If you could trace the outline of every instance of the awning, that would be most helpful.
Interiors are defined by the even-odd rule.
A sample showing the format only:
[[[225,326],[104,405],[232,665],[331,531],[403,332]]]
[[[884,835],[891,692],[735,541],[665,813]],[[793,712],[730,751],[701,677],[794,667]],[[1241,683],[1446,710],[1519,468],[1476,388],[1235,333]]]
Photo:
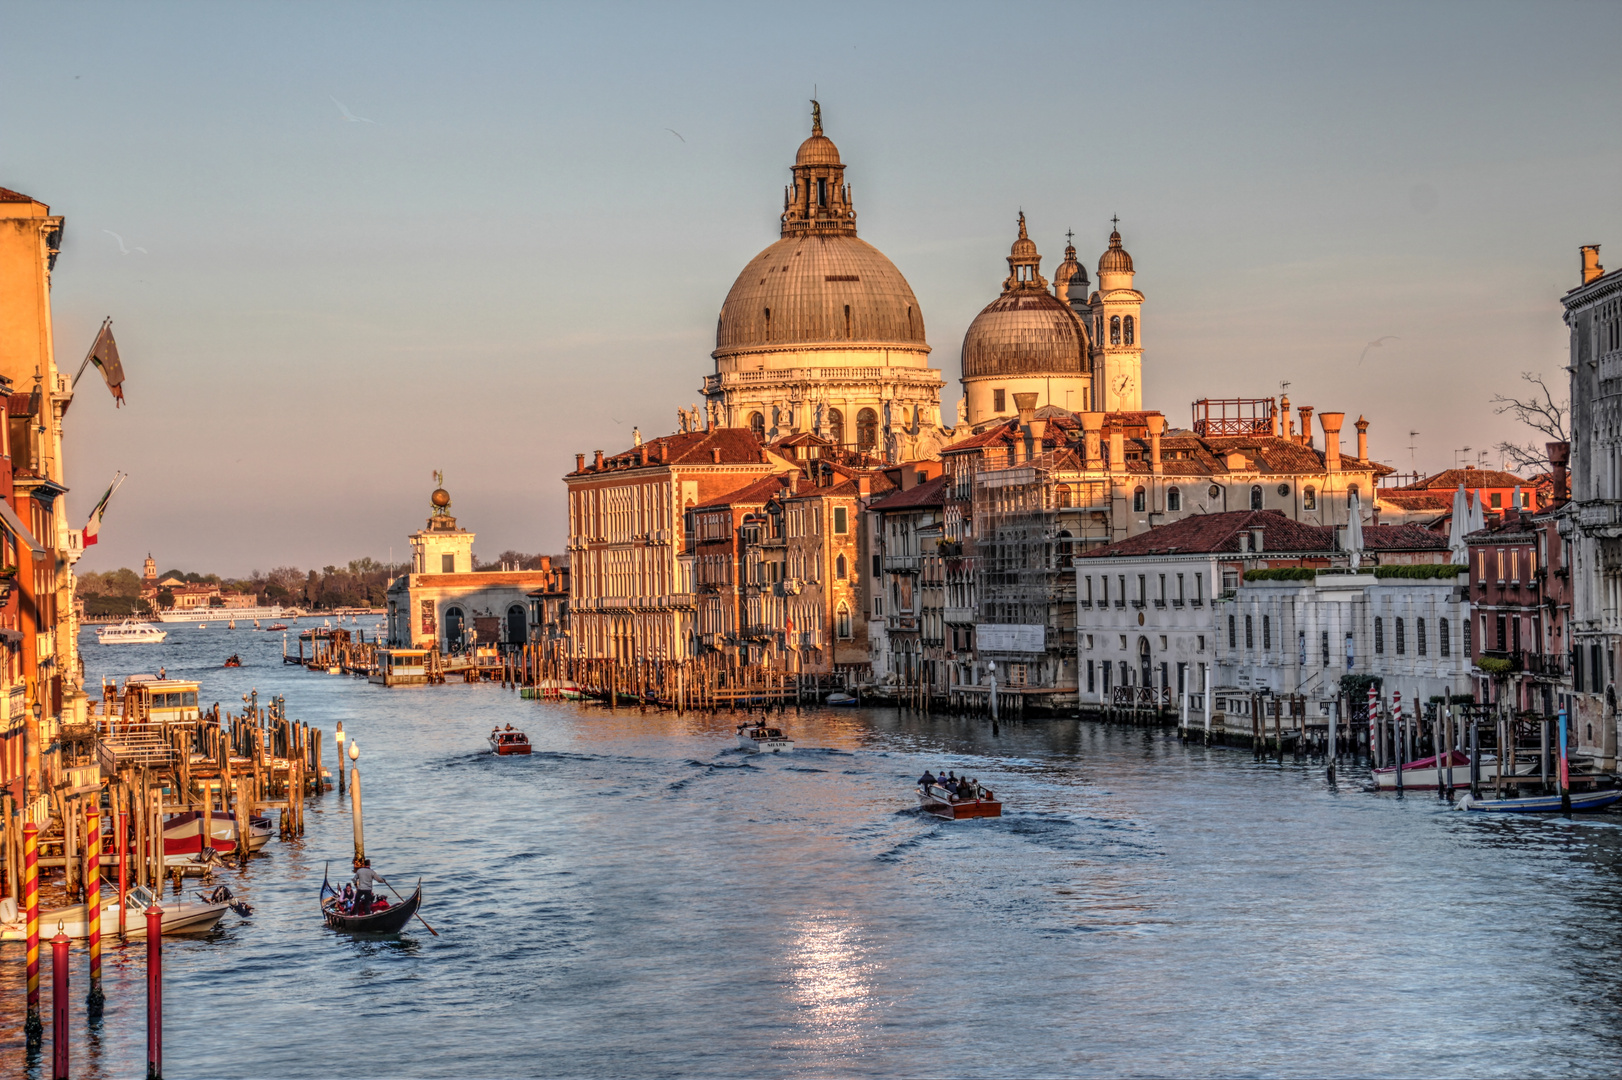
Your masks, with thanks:
[[[0,499],[0,526],[13,535],[21,545],[29,549],[34,559],[39,560],[45,558],[45,551],[23,524],[10,504],[3,499]]]

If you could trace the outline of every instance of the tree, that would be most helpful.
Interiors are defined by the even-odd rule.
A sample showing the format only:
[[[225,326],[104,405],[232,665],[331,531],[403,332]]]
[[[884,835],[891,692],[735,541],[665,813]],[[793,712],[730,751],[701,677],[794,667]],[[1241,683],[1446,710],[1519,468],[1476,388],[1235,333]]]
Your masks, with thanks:
[[[157,597],[158,605],[165,610],[173,608],[175,604],[175,598],[172,588],[166,587],[158,591]]]
[[[1524,399],[1495,395],[1491,400],[1497,407],[1495,413],[1501,415],[1507,413],[1522,423],[1545,436],[1545,442],[1569,442],[1569,396],[1557,401],[1541,375],[1523,371],[1521,378],[1534,389]],[[1549,466],[1546,447],[1538,443],[1521,444],[1505,441],[1495,447],[1514,469],[1543,471]]]

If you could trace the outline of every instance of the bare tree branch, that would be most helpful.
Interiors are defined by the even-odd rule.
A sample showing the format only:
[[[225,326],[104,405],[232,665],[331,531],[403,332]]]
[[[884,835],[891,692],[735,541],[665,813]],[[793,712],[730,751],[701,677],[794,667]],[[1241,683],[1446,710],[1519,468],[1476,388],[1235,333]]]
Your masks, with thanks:
[[[1541,374],[1522,372],[1522,380],[1534,388],[1525,399],[1496,395],[1490,400],[1496,405],[1495,414],[1507,414],[1546,437],[1549,442],[1568,442],[1569,397],[1557,402]],[[1545,470],[1548,466],[1546,447],[1539,443],[1518,444],[1506,441],[1498,443],[1495,449],[1518,470]]]

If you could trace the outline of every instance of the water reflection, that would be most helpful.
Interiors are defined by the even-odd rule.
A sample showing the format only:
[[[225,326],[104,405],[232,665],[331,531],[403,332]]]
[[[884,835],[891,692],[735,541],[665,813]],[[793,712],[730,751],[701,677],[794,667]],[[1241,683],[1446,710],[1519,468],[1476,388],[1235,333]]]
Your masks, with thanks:
[[[877,1005],[869,978],[875,965],[850,912],[826,913],[804,916],[794,928],[785,959],[789,974],[795,1022],[803,1034],[792,1045],[808,1053],[812,1066],[846,1060],[863,1052],[867,1039],[877,1025]]]

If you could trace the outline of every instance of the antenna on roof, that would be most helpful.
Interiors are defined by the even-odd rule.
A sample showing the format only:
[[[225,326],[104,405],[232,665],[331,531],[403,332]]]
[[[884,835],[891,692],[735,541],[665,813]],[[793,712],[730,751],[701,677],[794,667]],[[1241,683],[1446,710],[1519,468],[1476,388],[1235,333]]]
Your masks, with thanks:
[[[1409,431],[1410,444],[1408,448],[1410,451],[1411,463],[1411,467],[1417,478],[1418,472],[1415,453],[1417,436],[1422,433],[1416,431]]]
[[[1459,468],[1459,456],[1462,454],[1467,456],[1473,448],[1467,445],[1454,451],[1455,459],[1455,468]]]

